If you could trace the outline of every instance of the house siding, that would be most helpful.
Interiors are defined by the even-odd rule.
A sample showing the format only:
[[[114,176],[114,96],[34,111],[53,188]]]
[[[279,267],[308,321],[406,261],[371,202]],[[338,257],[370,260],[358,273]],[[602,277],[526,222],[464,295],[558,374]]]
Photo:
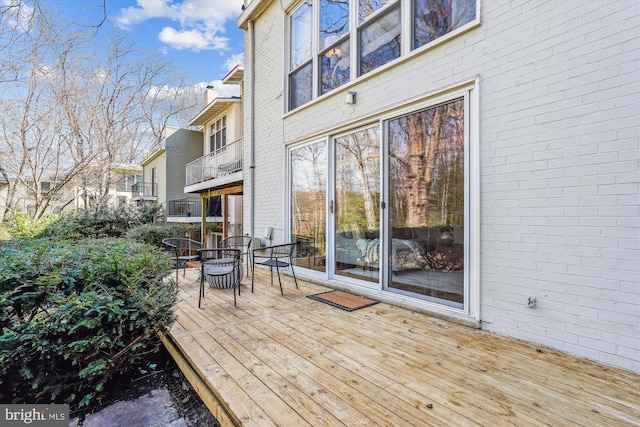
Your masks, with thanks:
[[[639,8],[631,1],[558,2],[554,1],[510,2],[482,1],[479,26],[430,49],[414,53],[283,117],[285,70],[283,56],[285,17],[279,3],[272,3],[256,21],[255,154],[255,233],[260,234],[265,226],[275,227],[274,241],[285,239],[285,145],[318,137],[404,109],[414,103],[432,99],[452,88],[479,78],[475,92],[480,110],[470,116],[479,122],[480,216],[480,252],[479,317],[483,329],[553,348],[640,373],[640,211],[638,106],[640,69]],[[358,92],[355,105],[344,104],[345,90]],[[536,297],[537,308],[527,308],[527,297]]]
[[[170,200],[176,200],[195,196],[184,192],[184,188],[186,184],[186,176],[185,165],[194,160],[202,156],[201,146],[203,138],[203,132],[184,129],[178,129],[166,138],[166,151],[168,159],[165,159],[165,165],[164,165],[166,181],[166,197],[162,200],[163,204]],[[166,203],[164,208],[167,209]],[[159,187],[164,187],[160,184]]]
[[[279,6],[269,8],[255,23],[256,44],[255,49],[256,70],[255,81],[255,106],[254,177],[253,182],[249,179],[244,179],[244,190],[245,196],[253,191],[255,211],[253,236],[262,238],[265,227],[273,227],[273,242],[283,242],[285,238],[284,210],[285,178],[285,147],[283,143],[283,124],[282,120],[284,91],[283,86],[284,79],[283,74],[284,17]],[[251,90],[251,82],[245,76],[245,99]],[[245,135],[251,135],[247,126],[249,115],[245,113]],[[244,213],[249,216],[250,207],[245,205]],[[245,197],[245,203],[251,203],[251,197]],[[244,224],[251,224],[247,215]],[[245,38],[245,47],[251,43]],[[249,136],[244,141],[251,143]],[[245,31],[245,37],[249,35]],[[252,184],[256,187],[251,189]]]

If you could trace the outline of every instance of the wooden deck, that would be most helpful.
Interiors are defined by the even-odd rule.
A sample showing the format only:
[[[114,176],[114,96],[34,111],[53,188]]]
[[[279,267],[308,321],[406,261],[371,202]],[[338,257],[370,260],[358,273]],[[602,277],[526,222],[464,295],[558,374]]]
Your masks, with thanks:
[[[296,291],[291,277],[283,277],[284,296],[280,295],[278,285],[270,286],[267,270],[256,271],[256,290],[250,293],[250,278],[243,280],[242,293],[235,308],[231,290],[207,289],[202,309],[197,308],[198,293],[197,272],[191,269],[184,279],[180,273],[181,288],[177,322],[163,339],[185,373],[221,425],[266,426],[431,426],[570,425],[601,426],[640,425],[640,376],[548,349],[463,326],[383,303],[349,312],[310,299],[305,296],[328,289],[300,280]]]

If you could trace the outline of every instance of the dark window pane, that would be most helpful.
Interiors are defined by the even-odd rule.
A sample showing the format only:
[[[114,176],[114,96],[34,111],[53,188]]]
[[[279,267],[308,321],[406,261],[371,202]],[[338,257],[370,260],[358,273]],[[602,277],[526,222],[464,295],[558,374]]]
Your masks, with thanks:
[[[312,58],[312,2],[309,0],[299,7],[290,17],[291,40],[290,63],[290,69],[292,70]]]
[[[333,44],[342,36],[348,33],[349,29],[349,2],[346,0],[320,0],[320,48],[321,50]]]
[[[336,45],[327,51],[320,57],[321,77],[321,86],[320,93],[324,94],[349,81],[350,77],[350,64],[349,41],[348,39],[342,43]]]
[[[476,5],[476,0],[414,0],[414,49],[424,45],[446,34],[475,19]]]
[[[365,21],[367,17],[383,7],[390,2],[388,0],[359,0],[358,9],[358,22],[359,24]]]
[[[310,101],[312,97],[312,65],[310,63],[290,75],[290,109],[294,109]]]
[[[369,25],[363,28],[360,32],[360,76],[399,57],[400,55],[400,9],[399,7],[379,18]]]

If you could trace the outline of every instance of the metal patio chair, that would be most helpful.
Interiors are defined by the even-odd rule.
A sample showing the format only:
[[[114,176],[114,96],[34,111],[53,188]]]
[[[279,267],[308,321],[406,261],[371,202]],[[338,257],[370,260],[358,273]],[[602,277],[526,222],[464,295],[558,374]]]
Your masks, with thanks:
[[[201,249],[202,245],[200,242],[186,238],[167,238],[162,241],[165,251],[170,251],[174,252],[176,261],[176,281],[178,281],[178,269],[183,267],[183,277],[185,277],[186,270],[188,262],[197,260],[198,258],[197,250]]]
[[[213,288],[225,289],[232,288],[234,297],[234,307],[236,304],[236,298],[235,289],[238,288],[238,297],[240,294],[240,285],[243,275],[241,258],[241,251],[237,249],[220,248],[216,249],[202,249],[198,250],[198,258],[201,263],[200,278],[200,288],[198,306],[200,309],[202,299],[204,296],[205,280]]]
[[[255,264],[269,266],[271,277],[271,284],[273,287],[273,269],[275,268],[277,272],[281,293],[284,296],[280,274],[280,268],[290,268],[295,282],[296,289],[298,289],[298,285],[293,266],[293,256],[296,245],[295,243],[289,243],[277,245],[257,248],[252,251],[252,291],[253,293]]]
[[[241,251],[241,258],[246,256],[247,262],[247,278],[251,267],[252,259],[251,246],[253,241],[252,237],[246,235],[244,236],[230,236],[224,239],[220,243],[220,248],[226,248],[237,249]]]

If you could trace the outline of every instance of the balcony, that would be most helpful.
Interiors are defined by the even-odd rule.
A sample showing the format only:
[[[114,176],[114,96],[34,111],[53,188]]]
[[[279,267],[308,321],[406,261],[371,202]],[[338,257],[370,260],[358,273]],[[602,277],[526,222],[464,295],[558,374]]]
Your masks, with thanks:
[[[171,200],[167,202],[167,206],[166,210],[167,214],[167,217],[194,217],[199,220],[201,216],[202,212],[202,203],[201,199],[197,198],[182,198],[184,199]]]
[[[158,184],[151,182],[139,182],[132,185],[131,189],[132,199],[135,200],[157,200],[158,196]]]
[[[237,172],[241,172],[243,167],[243,139],[240,138],[190,163],[186,165],[186,187],[191,186],[213,180],[218,180],[210,183],[214,185],[223,184],[240,180],[242,176],[238,177],[234,176]]]

